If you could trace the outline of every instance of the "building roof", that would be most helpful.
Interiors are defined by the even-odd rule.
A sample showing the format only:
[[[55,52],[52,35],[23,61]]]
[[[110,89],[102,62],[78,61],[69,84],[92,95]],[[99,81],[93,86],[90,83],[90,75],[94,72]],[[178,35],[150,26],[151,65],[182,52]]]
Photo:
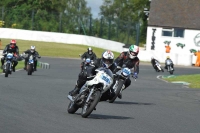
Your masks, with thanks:
[[[150,11],[148,25],[150,26],[169,27],[177,28],[194,29],[200,30],[200,0],[152,0],[151,3],[150,7]]]

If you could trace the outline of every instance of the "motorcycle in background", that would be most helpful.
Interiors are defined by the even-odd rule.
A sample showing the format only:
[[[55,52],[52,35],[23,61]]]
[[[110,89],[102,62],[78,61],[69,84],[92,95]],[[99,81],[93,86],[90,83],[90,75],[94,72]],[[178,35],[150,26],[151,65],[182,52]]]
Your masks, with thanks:
[[[161,66],[161,64],[157,61],[156,60],[155,66],[155,70],[158,72],[162,71],[163,73],[164,71],[164,70]]]
[[[166,64],[167,70],[170,74],[173,74],[174,70],[173,66],[172,68],[172,64],[173,64],[171,60],[166,60]]]
[[[80,108],[82,108],[81,116],[84,118],[88,117],[96,107],[103,93],[107,91],[109,89],[113,82],[113,73],[108,69],[104,68],[100,68],[95,70],[97,73],[96,75],[88,77],[89,78],[91,78],[91,80],[87,81],[86,82],[81,89],[80,88],[79,94],[76,95],[76,97],[71,97],[73,96],[68,95],[68,100],[69,98],[70,102],[68,106],[68,113],[73,114]]]
[[[5,73],[5,77],[8,77],[9,74],[12,74],[12,62],[13,58],[14,58],[12,53],[8,53],[6,56],[5,61],[6,59],[6,61],[3,66],[3,72]]]

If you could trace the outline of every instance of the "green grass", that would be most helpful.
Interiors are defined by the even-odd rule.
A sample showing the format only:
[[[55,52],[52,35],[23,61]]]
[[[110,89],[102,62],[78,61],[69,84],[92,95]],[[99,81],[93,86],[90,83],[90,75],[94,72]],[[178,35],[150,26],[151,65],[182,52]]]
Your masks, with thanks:
[[[20,53],[24,53],[22,52],[26,50],[31,48],[29,47],[32,45],[36,46],[36,51],[38,51],[41,56],[56,57],[62,57],[75,58],[79,58],[79,54],[82,54],[87,51],[87,49],[89,46],[78,45],[70,44],[57,43],[49,42],[29,41],[23,40],[16,40],[19,48]],[[96,53],[97,57],[101,57],[102,53],[106,50],[100,48],[92,47],[94,52]],[[10,41],[10,39],[1,39],[2,43],[2,47],[4,50],[4,48]],[[119,56],[119,53],[117,52],[111,51],[114,53],[115,57]]]
[[[177,81],[182,81],[190,83],[189,86],[191,88],[200,88],[200,74],[196,74],[194,75],[185,75],[177,76],[173,76],[169,78],[164,77],[164,79],[170,82]]]

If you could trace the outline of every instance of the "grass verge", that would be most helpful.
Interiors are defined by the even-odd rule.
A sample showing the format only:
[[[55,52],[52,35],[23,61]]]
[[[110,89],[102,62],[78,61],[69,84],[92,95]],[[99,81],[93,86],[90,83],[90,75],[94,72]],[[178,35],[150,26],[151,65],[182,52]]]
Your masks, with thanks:
[[[196,88],[200,89],[200,74],[197,74],[193,75],[185,75],[177,76],[173,76],[166,78],[168,77],[163,77],[164,80],[165,78],[165,80],[170,82],[181,81],[190,83],[189,86],[191,88]]]
[[[79,58],[79,54],[82,54],[87,51],[88,46],[80,45],[68,44],[58,43],[50,42],[32,41],[20,40],[16,40],[19,48],[20,53],[24,53],[22,52],[26,50],[31,48],[29,47],[32,45],[36,46],[36,50],[38,51],[41,56],[58,57],[78,58]],[[98,48],[94,47],[93,47],[92,46],[93,50],[97,56],[97,57],[101,57],[103,51],[104,53],[105,49]],[[2,43],[2,46],[1,46],[4,50],[4,48],[10,41],[10,39],[1,39]],[[118,52],[117,52],[113,52],[116,58],[119,54]]]

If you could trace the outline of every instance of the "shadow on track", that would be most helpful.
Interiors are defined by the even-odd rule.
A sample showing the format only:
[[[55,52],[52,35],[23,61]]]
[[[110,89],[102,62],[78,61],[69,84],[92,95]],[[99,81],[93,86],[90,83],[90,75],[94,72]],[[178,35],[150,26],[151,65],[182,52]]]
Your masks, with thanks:
[[[121,104],[134,105],[156,105],[153,103],[144,103],[134,102],[120,101],[116,101],[113,103],[111,104]]]
[[[134,119],[134,118],[122,116],[118,116],[108,115],[96,114],[92,114],[87,118],[92,119],[119,119],[123,120],[128,119]]]

